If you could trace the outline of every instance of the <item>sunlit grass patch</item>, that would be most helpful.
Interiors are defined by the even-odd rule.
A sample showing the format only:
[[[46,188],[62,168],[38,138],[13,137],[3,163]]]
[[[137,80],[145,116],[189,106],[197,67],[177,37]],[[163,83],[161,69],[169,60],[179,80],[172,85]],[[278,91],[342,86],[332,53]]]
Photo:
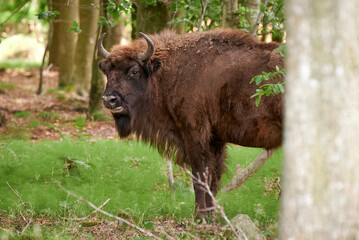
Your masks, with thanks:
[[[9,141],[0,143],[0,197],[0,213],[8,215],[14,215],[18,213],[19,204],[18,200],[5,183],[7,181],[16,189],[23,199],[29,203],[31,213],[36,217],[60,217],[69,218],[86,216],[93,210],[80,201],[68,195],[53,182],[58,181],[67,189],[99,206],[109,198],[111,199],[103,209],[114,214],[128,213],[135,218],[142,224],[159,217],[170,217],[179,221],[192,218],[194,208],[194,194],[192,190],[190,176],[174,166],[175,190],[171,190],[168,185],[166,162],[157,152],[146,144],[134,141],[100,140],[96,142],[80,141],[74,141],[66,138],[61,141],[41,141],[34,144],[24,141]],[[271,192],[266,186],[269,180],[280,176],[281,160],[281,150],[272,156],[264,167],[239,190],[235,190],[227,193],[219,192],[218,197],[229,219],[240,213],[248,214],[258,225],[265,229],[270,227],[274,228],[266,234],[275,235],[278,220],[279,204],[278,196],[275,191]],[[244,167],[259,154],[260,149],[245,148],[229,145],[228,171],[223,176],[223,184],[227,183],[232,176],[235,169],[235,165],[239,163]]]
[[[37,38],[31,35],[17,34],[3,39],[0,45],[0,69],[17,68],[36,68],[40,67],[41,63],[42,56],[44,48],[44,44],[38,42]]]
[[[13,90],[15,88],[14,85],[15,84],[5,82],[0,80],[0,89],[4,89]]]

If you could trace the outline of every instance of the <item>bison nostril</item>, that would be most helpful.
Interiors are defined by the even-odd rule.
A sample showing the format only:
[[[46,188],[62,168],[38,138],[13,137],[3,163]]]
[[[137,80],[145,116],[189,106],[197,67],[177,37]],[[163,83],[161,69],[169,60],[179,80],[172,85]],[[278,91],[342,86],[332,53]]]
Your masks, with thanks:
[[[112,106],[114,106],[116,104],[117,98],[117,97],[110,95],[112,96],[102,96],[103,101],[106,103],[106,102],[110,104]]]

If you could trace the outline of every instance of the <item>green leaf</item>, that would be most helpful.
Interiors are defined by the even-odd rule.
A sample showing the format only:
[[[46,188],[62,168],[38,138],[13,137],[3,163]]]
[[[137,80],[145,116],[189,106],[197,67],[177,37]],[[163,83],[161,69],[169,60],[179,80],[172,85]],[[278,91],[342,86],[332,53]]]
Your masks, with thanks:
[[[72,25],[74,28],[78,28],[79,27],[79,23],[75,21],[74,22],[73,20]]]
[[[263,79],[262,81],[263,77],[262,75],[257,75],[255,78],[255,82],[257,86],[262,83]]]
[[[257,107],[259,106],[261,99],[261,95],[257,97],[255,103]]]
[[[149,230],[152,229],[153,231],[154,227],[154,223],[151,221],[147,221],[145,222],[144,223],[145,229]]]
[[[266,7],[263,5],[260,6],[260,10],[262,13],[266,13],[265,12]]]
[[[273,90],[269,87],[264,91],[266,92],[264,92],[267,97],[271,95],[272,91]]]
[[[275,86],[274,84],[273,92],[278,95],[281,91],[279,85],[281,84],[276,84]]]
[[[280,91],[281,93],[285,93],[285,89],[283,85],[284,84],[278,84],[278,85],[280,89]]]

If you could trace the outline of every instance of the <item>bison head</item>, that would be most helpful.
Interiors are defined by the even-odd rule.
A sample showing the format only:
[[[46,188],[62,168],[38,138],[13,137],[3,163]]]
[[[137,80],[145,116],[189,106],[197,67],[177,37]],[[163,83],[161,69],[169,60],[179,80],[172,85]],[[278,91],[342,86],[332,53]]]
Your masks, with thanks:
[[[146,104],[149,92],[149,79],[153,73],[157,71],[161,65],[161,61],[158,59],[150,59],[154,52],[154,45],[150,38],[144,34],[140,33],[145,39],[147,43],[147,51],[138,51],[136,47],[118,47],[111,54],[103,47],[102,42],[104,34],[100,37],[97,45],[99,54],[105,58],[98,63],[100,68],[107,78],[106,88],[102,97],[105,107],[109,109],[114,117],[117,129],[121,137],[127,137],[132,131],[133,118],[135,117],[138,110],[141,105]]]

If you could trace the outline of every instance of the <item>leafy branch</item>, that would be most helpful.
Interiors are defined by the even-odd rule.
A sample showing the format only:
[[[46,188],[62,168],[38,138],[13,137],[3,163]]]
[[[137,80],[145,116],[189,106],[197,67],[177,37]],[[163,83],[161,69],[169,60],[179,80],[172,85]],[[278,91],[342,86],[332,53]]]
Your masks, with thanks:
[[[265,84],[261,85],[257,90],[256,88],[256,93],[251,96],[251,98],[255,98],[256,96],[256,100],[255,103],[257,107],[259,106],[261,99],[263,95],[268,96],[272,95],[273,93],[277,95],[285,92],[285,90],[284,86],[285,82],[284,81],[280,81],[276,83]],[[267,72],[263,71],[261,75],[256,75],[258,76],[253,77],[250,83],[251,85],[254,81],[257,86],[261,84],[264,81],[275,80],[277,76],[280,78],[285,78],[285,70],[283,69],[279,69],[278,65],[277,67],[276,65],[276,71],[274,72]]]
[[[73,31],[80,34],[81,32],[82,34],[82,31],[79,27],[79,23],[75,21],[73,21],[72,24],[72,28],[67,29],[67,32]]]
[[[35,15],[39,18],[37,19],[44,20],[53,20],[57,17],[56,16],[60,14],[60,12],[56,10],[55,11],[51,11],[41,12],[38,14]]]

